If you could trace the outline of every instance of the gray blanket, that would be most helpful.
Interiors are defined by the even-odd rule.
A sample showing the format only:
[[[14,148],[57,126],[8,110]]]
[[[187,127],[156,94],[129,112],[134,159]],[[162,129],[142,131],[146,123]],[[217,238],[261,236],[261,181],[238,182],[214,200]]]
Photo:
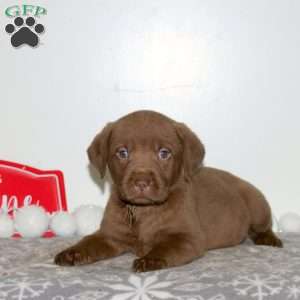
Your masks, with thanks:
[[[18,299],[85,300],[105,299],[122,300],[129,299],[140,300],[163,299],[204,300],[219,300],[250,299],[257,300],[272,299],[289,300],[300,299],[300,235],[287,234],[281,236],[285,245],[283,249],[261,246],[254,246],[249,240],[237,247],[209,251],[204,257],[184,266],[161,271],[138,274],[133,273],[130,269],[134,256],[129,254],[114,259],[102,261],[91,265],[79,267],[60,267],[53,264],[53,255],[74,242],[77,238],[67,239],[58,238],[46,239],[22,239],[16,240],[0,239],[0,299]]]

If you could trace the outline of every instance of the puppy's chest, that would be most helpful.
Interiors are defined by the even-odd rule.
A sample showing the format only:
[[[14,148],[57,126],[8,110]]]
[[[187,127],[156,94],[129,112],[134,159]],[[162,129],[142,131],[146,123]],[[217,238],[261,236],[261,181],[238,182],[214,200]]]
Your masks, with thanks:
[[[131,205],[127,205],[126,208],[126,222],[131,232],[137,234],[141,233],[142,234],[147,232],[146,227],[147,229],[147,224],[149,224],[154,221],[151,219],[154,219],[154,214],[151,208],[142,207]]]
[[[133,248],[139,248],[138,252],[141,252],[143,247],[144,248],[150,243],[152,243],[158,230],[160,229],[159,220],[155,215],[155,211],[151,208],[132,206],[134,205],[126,205],[126,222],[129,228],[132,238],[133,236],[134,243]]]
[[[130,205],[126,205],[126,221],[131,230],[133,229],[134,224],[135,224],[137,219],[136,212],[136,206]]]
[[[126,205],[126,222],[128,226],[130,233],[131,239],[130,237],[131,243],[130,241],[132,251],[139,257],[146,255],[151,249],[155,238],[155,234],[157,231],[157,226],[151,226],[153,215],[151,211],[147,208],[143,207],[139,207],[131,205]]]

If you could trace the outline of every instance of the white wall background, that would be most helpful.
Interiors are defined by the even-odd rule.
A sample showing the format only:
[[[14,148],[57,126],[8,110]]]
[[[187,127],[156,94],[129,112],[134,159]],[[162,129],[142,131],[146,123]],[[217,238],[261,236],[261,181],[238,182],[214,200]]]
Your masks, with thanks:
[[[25,46],[15,50],[10,44],[9,37],[3,28],[11,20],[3,14],[6,7],[23,2],[1,0],[0,8],[0,158],[23,163],[44,169],[60,169],[64,171],[69,205],[71,210],[84,203],[106,204],[108,192],[107,186],[103,193],[91,178],[87,169],[88,161],[85,151],[92,138],[106,123],[136,109],[154,109],[186,123],[201,137],[207,148],[206,164],[229,170],[251,181],[265,192],[277,217],[287,211],[300,212],[299,156],[300,152],[299,130],[300,126],[300,92],[299,88],[300,52],[300,2],[296,0],[265,0],[261,1],[217,0],[149,0],[31,1],[25,4],[41,5],[48,10],[48,14],[38,20],[46,26],[46,31],[41,37],[41,45],[35,49]]]

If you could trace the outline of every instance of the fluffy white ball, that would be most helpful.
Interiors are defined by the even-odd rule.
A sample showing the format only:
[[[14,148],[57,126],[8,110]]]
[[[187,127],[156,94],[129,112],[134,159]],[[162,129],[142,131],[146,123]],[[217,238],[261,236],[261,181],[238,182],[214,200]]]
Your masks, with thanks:
[[[64,211],[63,211],[56,213],[51,219],[50,224],[50,228],[56,235],[64,237],[68,237],[73,235],[76,231],[76,224],[74,216]]]
[[[0,213],[0,238],[8,238],[12,236],[14,232],[14,227],[12,219],[6,214],[4,213]]]
[[[30,206],[25,206],[17,210],[15,214],[15,227],[18,232],[24,237],[38,237],[42,235],[48,228],[49,219],[46,211],[42,207],[34,205],[28,205]]]
[[[98,229],[99,229],[103,214],[103,210],[102,207],[94,205],[82,205],[75,210],[74,215],[76,221],[77,229],[77,234],[82,236],[90,234],[94,232]]]
[[[295,232],[299,233],[300,231],[300,217],[298,214],[291,212],[289,212],[280,217],[279,222],[279,227],[281,231],[286,232]]]

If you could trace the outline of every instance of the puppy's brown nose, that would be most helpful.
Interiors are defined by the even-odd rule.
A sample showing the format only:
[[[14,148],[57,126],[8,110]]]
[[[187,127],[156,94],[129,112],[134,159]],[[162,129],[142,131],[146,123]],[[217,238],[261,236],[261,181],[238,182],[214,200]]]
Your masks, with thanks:
[[[135,188],[142,192],[146,190],[150,185],[150,181],[145,179],[141,180],[136,180],[134,184],[135,184]]]

